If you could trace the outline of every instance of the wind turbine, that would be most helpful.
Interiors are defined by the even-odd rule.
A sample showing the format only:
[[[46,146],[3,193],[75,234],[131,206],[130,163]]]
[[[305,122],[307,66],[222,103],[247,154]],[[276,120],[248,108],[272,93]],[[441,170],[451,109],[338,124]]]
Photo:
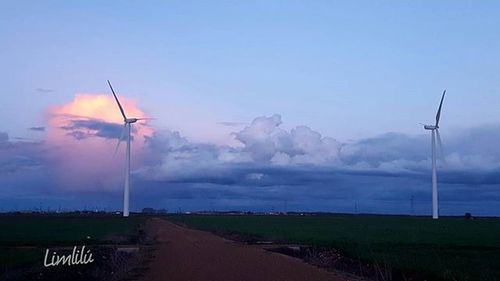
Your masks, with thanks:
[[[117,97],[109,80],[108,79],[108,84],[116,101],[124,120],[124,126],[122,131],[122,135],[119,140],[116,149],[115,148],[115,154],[117,150],[123,137],[124,130],[128,130],[127,138],[126,155],[125,176],[123,204],[123,216],[128,218],[129,214],[129,200],[130,178],[130,151],[131,129],[131,125],[137,121],[147,119],[145,118],[127,118],[123,108],[120,103]]]
[[[424,125],[424,130],[431,130],[432,159],[432,218],[437,220],[439,215],[438,212],[438,202],[437,181],[436,158],[436,135],[437,137],[438,144],[441,149],[441,140],[439,132],[439,123],[441,112],[442,107],[446,91],[444,90],[436,116],[436,120],[435,125]]]

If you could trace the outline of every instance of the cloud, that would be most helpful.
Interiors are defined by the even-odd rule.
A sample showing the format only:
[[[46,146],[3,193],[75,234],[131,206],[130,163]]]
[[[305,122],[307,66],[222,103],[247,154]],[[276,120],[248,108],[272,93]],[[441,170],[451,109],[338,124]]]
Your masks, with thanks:
[[[235,127],[242,126],[246,125],[246,123],[240,122],[230,122],[226,121],[224,122],[218,122],[218,124],[225,126],[231,127]]]
[[[306,126],[300,126],[287,130],[281,128],[281,115],[256,117],[251,123],[233,134],[240,145],[234,146],[190,142],[178,132],[166,130],[140,135],[142,140],[133,146],[142,165],[136,165],[134,176],[139,179],[183,183],[205,183],[247,186],[268,186],[310,184],[332,181],[338,175],[369,177],[401,177],[423,181],[428,181],[430,166],[429,137],[425,135],[414,136],[395,133],[389,133],[348,143],[340,143],[331,137],[326,137]],[[52,163],[59,163],[62,170],[66,170],[75,159],[95,159],[84,168],[78,166],[75,171],[84,177],[97,178],[107,166],[111,166],[112,157],[102,157],[109,154],[115,143],[106,141],[118,138],[123,127],[119,124],[86,117],[76,117],[64,115],[64,122],[52,122],[45,145],[51,148],[46,157]],[[445,139],[445,152],[439,164],[440,183],[467,184],[475,185],[499,183],[500,155],[495,148],[500,138],[500,125],[465,130]],[[0,133],[0,142],[4,147],[12,145],[6,133]],[[9,162],[27,166],[31,162],[11,157]],[[86,145],[70,142],[66,137],[90,142]]]
[[[256,204],[286,196],[292,201],[301,198],[309,203],[327,199],[336,200],[365,200],[372,210],[383,210],[383,204],[394,206],[389,212],[404,209],[411,195],[425,203],[430,193],[430,140],[428,135],[410,135],[395,133],[388,133],[347,143],[340,143],[331,137],[326,137],[306,126],[298,126],[289,130],[281,128],[282,121],[280,115],[255,118],[249,125],[233,133],[241,145],[231,146],[197,143],[190,142],[178,132],[168,131],[158,131],[147,140],[147,148],[156,158],[150,164],[136,171],[135,178],[158,188],[163,185],[165,194],[196,201],[198,196],[215,197],[223,190],[227,199]],[[474,200],[484,202],[500,196],[491,186],[500,184],[500,153],[488,153],[500,139],[500,128],[493,126],[460,131],[444,139],[445,147],[443,157],[439,162],[439,175],[440,191],[443,202],[450,200],[468,202],[469,192],[474,192]],[[177,191],[173,194],[168,190],[174,186]],[[182,191],[180,185],[189,190]]]
[[[40,93],[51,93],[55,91],[53,89],[43,88],[37,88],[34,90]]]
[[[262,208],[286,199],[296,208],[314,208],[342,211],[351,210],[353,200],[364,200],[364,205],[371,210],[394,212],[405,210],[408,198],[413,195],[417,201],[427,202],[430,197],[430,135],[411,135],[392,133],[341,143],[306,126],[297,126],[288,130],[283,129],[281,115],[256,117],[251,123],[232,133],[237,145],[226,145],[191,141],[180,132],[169,130],[154,130],[148,126],[134,125],[132,177],[136,199],[147,204],[184,204],[194,207],[206,206],[208,199],[228,206],[245,206],[249,208]],[[110,116],[109,111],[116,109],[114,104],[84,97],[52,110],[48,116],[45,141],[39,142],[15,142],[5,133],[0,133],[0,173],[10,176],[2,180],[13,186],[30,183],[29,178],[39,178],[40,185],[57,195],[61,192],[76,192],[88,194],[120,191],[123,179],[123,153],[119,153],[116,159],[111,156],[123,126],[118,112]],[[445,202],[489,202],[492,198],[499,199],[500,169],[500,152],[495,148],[500,140],[500,126],[484,126],[455,132],[450,135],[443,134],[444,152],[439,164],[440,198]],[[392,209],[383,209],[384,204]]]
[[[5,132],[0,132],[0,144],[2,143],[6,143],[9,139],[9,135]]]
[[[282,122],[280,114],[267,117],[258,117],[242,130],[233,133],[236,139],[242,143],[236,147],[220,145],[193,143],[182,137],[179,132],[165,131],[157,132],[147,139],[147,149],[157,157],[152,165],[140,169],[136,175],[146,180],[153,180],[174,183],[189,183],[252,186],[314,185],[334,182],[334,178],[341,174],[351,176],[367,176],[394,177],[396,169],[400,163],[394,160],[402,157],[387,157],[383,150],[372,155],[371,160],[363,159],[361,150],[370,150],[369,146],[374,145],[384,147],[386,142],[392,142],[394,146],[400,146],[399,142],[406,139],[393,140],[392,135],[382,137],[381,140],[362,140],[348,148],[331,137],[325,137],[306,126],[298,126],[288,131],[280,128]],[[413,178],[416,171],[399,170],[398,174],[404,172]],[[361,165],[360,162],[377,163],[377,166]],[[404,146],[398,150],[404,155]],[[348,160],[343,162],[342,157]],[[343,149],[344,155],[340,153]]]
[[[43,132],[45,131],[45,127],[41,126],[39,127],[31,127],[27,129],[33,131]]]
[[[394,133],[388,133],[376,137],[364,139],[348,144],[343,145],[340,154],[341,161],[350,168],[391,172],[402,172],[427,173],[431,167],[430,158],[431,154],[430,147],[430,135],[424,135],[414,136]],[[500,168],[500,153],[496,147],[500,139],[500,126],[483,126],[456,132],[443,139],[443,150],[438,160],[438,167],[441,173],[492,173]]]
[[[81,120],[80,118],[75,120],[70,120],[68,125],[62,126],[61,129],[69,131],[68,135],[80,140],[89,137],[100,137],[110,139],[119,139],[123,130],[124,130],[124,126],[119,124],[107,122],[99,120],[91,119]],[[135,128],[132,129],[135,130]]]
[[[412,138],[401,135],[390,134],[373,139],[364,140],[348,145],[342,144],[329,137],[325,137],[306,126],[298,126],[288,131],[281,128],[281,116],[277,114],[269,117],[257,117],[248,126],[233,134],[242,145],[234,147],[222,145],[191,143],[177,132],[167,131],[157,132],[148,139],[146,143],[150,154],[156,155],[157,159],[154,165],[142,168],[139,174],[151,179],[175,182],[202,182],[250,185],[274,185],[302,183],[326,180],[326,173],[370,173],[374,175],[388,176],[395,172],[409,174],[422,171],[408,168],[421,167],[428,157],[417,152],[407,155],[405,149],[415,147],[414,143],[402,144]]]
[[[91,192],[120,190],[123,177],[124,146],[114,155],[116,140],[120,138],[123,127],[123,120],[115,101],[111,95],[95,95],[79,94],[71,101],[65,104],[51,107],[46,115],[47,123],[46,146],[51,149],[45,154],[46,163],[51,166],[49,170],[55,181],[55,186],[66,191],[83,191]],[[143,153],[146,137],[152,134],[153,130],[146,122],[137,122],[132,125],[132,169],[142,165],[149,156]],[[147,116],[136,103],[122,96],[121,102],[126,112],[135,117],[141,118]]]
[[[16,173],[22,171],[22,170],[38,168],[41,162],[41,142],[13,142],[9,140],[8,134],[4,132],[0,132],[0,175],[3,175],[7,173]]]
[[[141,169],[137,173],[147,179],[161,180],[171,182],[209,183],[220,184],[260,185],[291,184],[301,180],[294,176],[288,177],[281,176],[287,171],[294,174],[305,173],[304,167],[309,171],[311,167],[325,167],[338,164],[337,162],[340,144],[332,138],[325,137],[305,126],[299,126],[289,131],[280,128],[281,122],[281,115],[275,115],[268,117],[258,117],[251,124],[233,135],[242,144],[236,147],[224,145],[193,143],[182,137],[179,132],[165,131],[157,132],[147,139],[146,143],[150,154],[156,156],[155,164]],[[285,171],[280,174],[276,171]]]
[[[340,145],[335,139],[327,137],[322,137],[321,134],[313,130],[306,126],[299,126],[293,129],[289,132],[284,130],[279,127],[282,123],[280,115],[276,114],[270,117],[259,117],[253,120],[253,122],[242,130],[234,134],[239,141],[244,145],[242,152],[248,153],[253,160],[257,162],[270,162],[283,165],[290,164],[307,164],[320,165],[334,162],[337,158],[340,147]]]
[[[429,156],[429,141],[427,137],[423,135],[417,136],[411,136],[403,134],[393,133],[388,133],[374,137],[360,140],[359,140],[352,143],[343,145],[341,151],[341,155],[342,161],[348,165],[353,165],[362,162],[374,167],[379,166],[384,163],[398,160],[409,159],[413,161],[419,161],[426,160]]]

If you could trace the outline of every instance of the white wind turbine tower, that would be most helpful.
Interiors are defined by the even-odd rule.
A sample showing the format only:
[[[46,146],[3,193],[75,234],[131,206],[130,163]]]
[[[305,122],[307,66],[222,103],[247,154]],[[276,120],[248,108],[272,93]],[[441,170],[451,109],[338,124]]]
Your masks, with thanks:
[[[126,154],[125,177],[124,191],[123,214],[124,218],[129,216],[129,200],[130,178],[130,152],[131,130],[131,124],[136,122],[140,120],[149,119],[147,118],[127,118],[125,114],[124,110],[119,101],[117,97],[109,80],[108,79],[108,84],[117,103],[124,120],[124,126],[122,131],[122,135],[119,140],[116,147],[115,154],[117,150],[123,137],[124,130],[128,130],[127,139]]]
[[[445,96],[446,90],[444,90],[436,116],[436,120],[435,125],[424,125],[424,130],[431,130],[432,155],[432,215],[433,219],[438,219],[439,214],[438,213],[438,202],[437,181],[436,158],[436,134],[439,147],[441,148],[441,140],[439,132],[439,123],[441,112],[443,101]]]

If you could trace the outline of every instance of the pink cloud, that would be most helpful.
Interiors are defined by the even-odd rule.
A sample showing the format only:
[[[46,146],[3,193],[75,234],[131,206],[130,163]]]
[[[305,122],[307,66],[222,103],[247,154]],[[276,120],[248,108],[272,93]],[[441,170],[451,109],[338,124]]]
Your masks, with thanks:
[[[124,156],[125,142],[123,141],[118,152],[114,157],[115,148],[123,126],[123,119],[115,102],[111,95],[99,95],[77,94],[72,102],[65,104],[51,107],[46,114],[48,124],[46,142],[49,148],[46,157],[55,166],[51,171],[53,177],[63,189],[72,190],[90,191],[101,190],[116,190],[121,188],[124,175]],[[147,157],[144,152],[145,142],[145,137],[153,134],[153,129],[144,122],[138,122],[133,125],[132,157],[131,159],[132,169],[139,167]],[[147,117],[146,113],[141,110],[133,100],[122,97],[121,102],[127,115],[131,117]]]

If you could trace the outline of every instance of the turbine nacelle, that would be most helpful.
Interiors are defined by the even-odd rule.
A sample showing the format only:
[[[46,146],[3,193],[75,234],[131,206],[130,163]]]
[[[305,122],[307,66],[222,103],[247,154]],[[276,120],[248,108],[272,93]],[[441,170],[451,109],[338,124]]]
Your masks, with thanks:
[[[438,126],[432,125],[424,125],[424,129],[427,130],[434,130],[439,128]]]
[[[137,122],[139,119],[137,118],[126,118],[125,117],[124,122],[128,124]]]

